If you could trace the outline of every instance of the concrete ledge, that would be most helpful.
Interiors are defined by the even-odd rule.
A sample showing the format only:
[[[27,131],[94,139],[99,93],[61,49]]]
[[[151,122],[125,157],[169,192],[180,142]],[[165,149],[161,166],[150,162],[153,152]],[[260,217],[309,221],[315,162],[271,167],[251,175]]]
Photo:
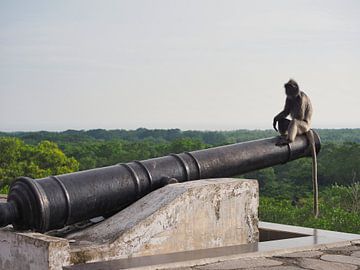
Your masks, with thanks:
[[[62,267],[70,264],[70,249],[69,242],[65,239],[53,237],[38,233],[25,233],[15,232],[10,228],[5,228],[0,230],[0,270],[9,270],[7,269],[18,270],[60,270]]]
[[[300,237],[267,241],[227,247],[221,247],[202,250],[188,251],[175,253],[114,260],[110,261],[81,264],[63,268],[70,270],[92,270],[105,269],[109,270],[132,269],[146,270],[173,269],[189,269],[194,266],[197,270],[202,265],[208,265],[215,264],[219,262],[230,262],[236,260],[252,262],[257,260],[262,257],[283,256],[290,253],[297,252],[312,251],[354,245],[360,243],[360,235],[309,228],[264,222],[259,222],[259,229],[262,230],[276,232],[276,239],[279,233],[284,232],[285,236],[298,234]],[[232,269],[239,268],[234,266],[221,268],[215,265],[215,269]],[[282,265],[280,269],[288,269]],[[264,268],[255,268],[259,270]]]
[[[258,241],[258,183],[254,180],[248,180],[228,178],[203,180],[168,185],[151,193],[110,218],[96,225],[79,232],[69,235],[67,239],[72,240],[71,249],[71,263],[74,264],[122,258],[179,252],[251,243]]]

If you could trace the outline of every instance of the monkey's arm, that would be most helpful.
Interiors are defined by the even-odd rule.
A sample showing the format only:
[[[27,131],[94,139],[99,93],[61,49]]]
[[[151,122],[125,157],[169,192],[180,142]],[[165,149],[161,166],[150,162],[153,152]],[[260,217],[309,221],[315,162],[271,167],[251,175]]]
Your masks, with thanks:
[[[312,103],[311,105],[310,99],[307,99],[307,101],[304,117],[304,121],[306,121],[309,125],[311,122],[311,120],[313,112]]]
[[[285,106],[284,105],[284,110],[279,113],[274,117],[273,122],[273,128],[277,131],[279,130],[276,127],[277,122],[281,119],[284,118],[286,118],[290,113],[291,107],[291,103],[290,105],[291,101],[288,99],[286,99]]]

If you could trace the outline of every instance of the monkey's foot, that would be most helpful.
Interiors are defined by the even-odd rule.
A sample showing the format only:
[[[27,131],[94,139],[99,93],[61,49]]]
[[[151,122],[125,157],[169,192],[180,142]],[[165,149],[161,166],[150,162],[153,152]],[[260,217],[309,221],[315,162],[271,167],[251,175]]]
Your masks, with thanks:
[[[280,136],[278,142],[277,141],[276,146],[281,146],[288,145],[290,142],[286,137]]]

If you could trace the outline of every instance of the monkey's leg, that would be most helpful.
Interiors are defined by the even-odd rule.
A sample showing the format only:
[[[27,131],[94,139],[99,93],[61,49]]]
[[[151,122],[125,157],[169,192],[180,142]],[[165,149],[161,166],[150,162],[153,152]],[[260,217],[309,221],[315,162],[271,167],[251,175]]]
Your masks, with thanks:
[[[293,142],[298,134],[298,124],[296,119],[293,119],[290,123],[288,128],[288,132],[287,137],[288,142]]]
[[[291,121],[289,119],[283,118],[278,121],[278,129],[280,134],[279,139],[276,143],[277,146],[280,146],[288,144],[290,142],[287,140],[288,128]]]
[[[286,136],[288,132],[288,128],[291,121],[289,119],[283,118],[278,121],[278,126],[279,132],[281,136]]]
[[[300,135],[306,132],[306,128],[304,125],[308,126],[306,122],[295,119],[294,119],[290,121],[288,120],[289,122],[287,130],[286,137],[281,139],[277,144],[278,145],[283,145],[291,143],[294,141],[297,135]]]

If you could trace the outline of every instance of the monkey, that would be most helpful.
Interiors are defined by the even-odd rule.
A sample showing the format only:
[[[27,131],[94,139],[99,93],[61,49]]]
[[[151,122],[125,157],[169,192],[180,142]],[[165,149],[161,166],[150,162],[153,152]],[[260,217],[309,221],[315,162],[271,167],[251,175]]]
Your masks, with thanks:
[[[296,81],[291,79],[284,85],[285,89],[286,99],[284,109],[273,118],[273,128],[280,133],[280,137],[276,145],[280,146],[292,143],[298,135],[306,134],[307,137],[310,144],[312,156],[312,177],[314,201],[314,215],[316,219],[319,215],[318,200],[317,166],[317,160],[314,135],[310,127],[313,110],[310,99],[302,90],[301,92]],[[291,116],[291,120],[285,118],[289,115]]]

